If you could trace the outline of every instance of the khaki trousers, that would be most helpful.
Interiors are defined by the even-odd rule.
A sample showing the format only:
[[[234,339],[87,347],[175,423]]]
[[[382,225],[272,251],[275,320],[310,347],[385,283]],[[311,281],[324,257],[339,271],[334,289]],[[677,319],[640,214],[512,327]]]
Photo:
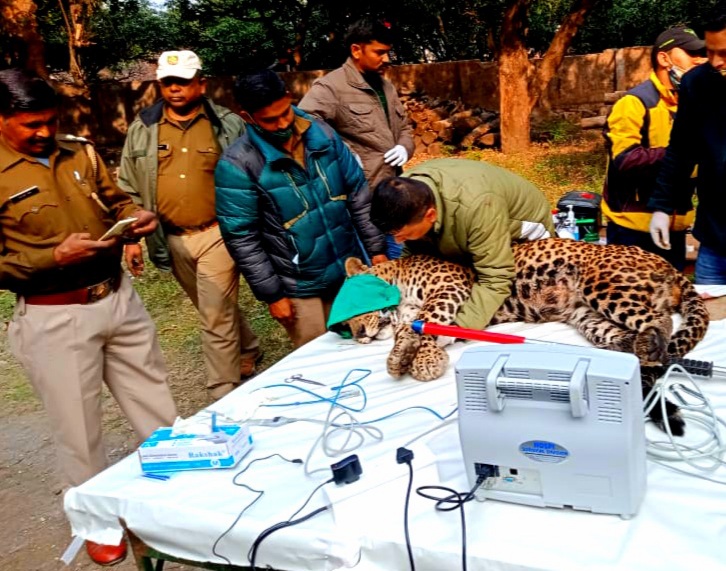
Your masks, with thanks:
[[[326,323],[329,316],[334,297],[328,298],[315,297],[317,298],[291,298],[295,314],[295,318],[294,323],[290,326],[284,326],[293,344],[294,348],[298,348],[303,345],[323,334],[327,331]]]
[[[119,290],[94,303],[86,305],[28,305],[20,296],[8,332],[11,350],[22,366],[48,414],[66,483],[75,487],[104,469],[107,464],[102,438],[101,389],[105,382],[140,439],[145,440],[158,426],[171,426],[176,416],[176,409],[167,382],[167,371],[157,339],[154,325],[127,277],[123,276]]]
[[[215,393],[214,388],[227,384],[230,389],[240,384],[241,359],[256,359],[259,354],[259,342],[245,318],[241,315],[238,303],[239,273],[222,239],[219,227],[215,226],[202,232],[180,236],[168,235],[167,239],[171,253],[173,274],[198,311],[201,319],[201,336],[203,353],[208,376],[207,387],[214,396],[219,397],[224,395]]]

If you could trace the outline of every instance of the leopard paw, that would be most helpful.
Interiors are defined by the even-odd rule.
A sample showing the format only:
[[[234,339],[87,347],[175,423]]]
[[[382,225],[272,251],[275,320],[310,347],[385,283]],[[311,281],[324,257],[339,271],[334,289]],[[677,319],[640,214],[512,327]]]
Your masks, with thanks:
[[[400,377],[408,372],[421,344],[421,337],[410,329],[399,328],[396,333],[396,338],[394,346],[387,359],[387,369],[389,374],[395,378]]]
[[[658,363],[661,364],[667,362],[668,358],[667,354],[667,350],[669,338],[664,335],[662,331],[654,327],[649,327],[637,334],[634,344],[634,352],[641,361],[641,363],[648,364]]]
[[[449,357],[447,352],[435,344],[428,344],[420,348],[413,361],[411,368],[411,374],[416,380],[423,381],[428,381],[440,378],[446,371],[449,361]]]

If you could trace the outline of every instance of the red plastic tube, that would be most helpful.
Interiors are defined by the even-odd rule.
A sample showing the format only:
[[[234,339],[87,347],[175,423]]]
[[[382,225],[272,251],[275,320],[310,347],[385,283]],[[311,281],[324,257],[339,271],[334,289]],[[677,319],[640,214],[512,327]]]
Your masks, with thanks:
[[[417,333],[421,334],[440,335],[472,340],[483,341],[504,344],[520,344],[529,342],[526,338],[521,336],[477,330],[448,325],[443,325],[425,322],[421,320],[417,320],[412,323],[412,329]]]

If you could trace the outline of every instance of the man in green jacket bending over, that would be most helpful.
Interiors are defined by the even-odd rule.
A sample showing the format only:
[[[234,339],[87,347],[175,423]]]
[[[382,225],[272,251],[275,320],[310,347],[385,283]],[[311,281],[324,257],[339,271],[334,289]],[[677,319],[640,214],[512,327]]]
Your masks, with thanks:
[[[482,162],[457,159],[436,159],[425,162],[397,177],[385,179],[374,190],[371,203],[371,220],[383,232],[392,235],[397,242],[405,242],[404,255],[428,254],[472,267],[476,274],[476,281],[470,298],[457,313],[456,324],[465,328],[483,329],[509,294],[515,274],[511,243],[551,237],[555,235],[550,205],[544,195],[530,182],[504,169]]]

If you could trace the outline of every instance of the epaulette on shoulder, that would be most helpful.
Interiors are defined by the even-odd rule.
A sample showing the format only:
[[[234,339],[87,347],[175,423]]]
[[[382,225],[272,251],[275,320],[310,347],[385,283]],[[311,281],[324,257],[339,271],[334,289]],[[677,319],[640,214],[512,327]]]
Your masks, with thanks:
[[[94,143],[90,140],[84,137],[68,134],[62,134],[57,137],[58,141],[69,142],[74,142],[93,145]]]
[[[67,134],[62,134],[57,137],[58,141],[66,143],[78,143],[82,145],[85,152],[91,162],[94,178],[97,177],[99,170],[99,161],[93,142],[83,137]]]

